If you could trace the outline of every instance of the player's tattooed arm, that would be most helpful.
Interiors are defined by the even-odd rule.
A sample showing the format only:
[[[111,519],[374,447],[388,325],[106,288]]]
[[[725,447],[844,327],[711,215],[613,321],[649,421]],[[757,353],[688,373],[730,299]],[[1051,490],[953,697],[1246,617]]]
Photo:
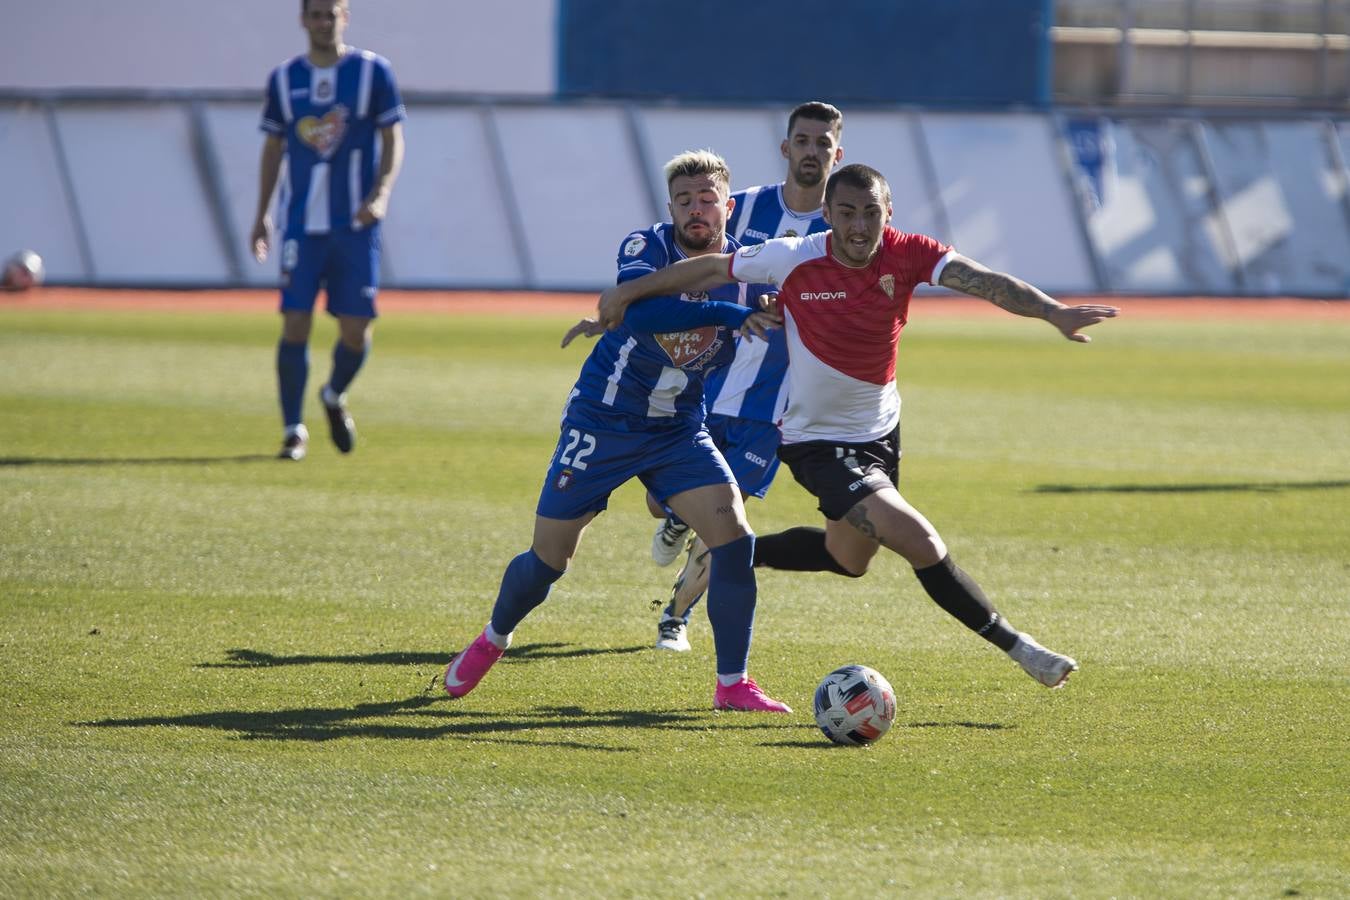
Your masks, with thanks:
[[[963,256],[955,255],[943,268],[938,283],[945,287],[987,300],[997,306],[1017,315],[1047,319],[1051,311],[1063,306],[1033,286],[1010,275],[992,270]]]
[[[1067,338],[1076,342],[1089,342],[1090,338],[1079,330],[1117,315],[1116,307],[1095,304],[1067,306],[1055,300],[1036,287],[1011,275],[991,270],[979,263],[955,253],[943,268],[937,283],[947,288],[987,300],[1000,308],[1017,315],[1044,319],[1056,327]]]

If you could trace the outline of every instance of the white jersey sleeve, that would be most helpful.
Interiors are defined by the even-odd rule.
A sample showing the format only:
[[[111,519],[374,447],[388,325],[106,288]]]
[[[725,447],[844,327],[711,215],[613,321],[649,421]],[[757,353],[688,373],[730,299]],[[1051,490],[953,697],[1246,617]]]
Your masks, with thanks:
[[[802,261],[804,245],[818,238],[822,241],[826,232],[815,235],[800,237],[782,237],[743,247],[736,251],[729,264],[729,275],[738,281],[752,283],[769,283],[780,286],[790,272]]]

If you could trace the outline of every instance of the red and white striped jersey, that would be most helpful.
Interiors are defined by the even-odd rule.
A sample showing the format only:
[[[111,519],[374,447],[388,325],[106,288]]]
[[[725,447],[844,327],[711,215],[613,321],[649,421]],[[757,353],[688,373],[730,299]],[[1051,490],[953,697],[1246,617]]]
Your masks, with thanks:
[[[931,237],[900,232],[887,226],[873,261],[861,269],[847,266],[832,257],[832,232],[781,238],[741,248],[731,257],[730,276],[742,282],[769,282],[779,285],[779,308],[784,316],[789,355],[789,400],[781,425],[784,443],[820,440],[859,444],[885,436],[897,426],[901,404],[894,382],[897,347],[915,285],[935,282],[954,251]]]

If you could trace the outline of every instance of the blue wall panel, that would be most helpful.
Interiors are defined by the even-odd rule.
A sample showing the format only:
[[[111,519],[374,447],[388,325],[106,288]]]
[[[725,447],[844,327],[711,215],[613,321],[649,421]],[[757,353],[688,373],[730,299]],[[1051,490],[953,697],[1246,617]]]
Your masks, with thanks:
[[[559,0],[559,91],[566,96],[594,96],[740,102],[763,101],[794,103],[815,97],[838,103],[914,103],[945,106],[1043,105],[1048,102],[1050,0],[839,0],[804,2],[797,0],[690,0],[677,4],[647,0]]]

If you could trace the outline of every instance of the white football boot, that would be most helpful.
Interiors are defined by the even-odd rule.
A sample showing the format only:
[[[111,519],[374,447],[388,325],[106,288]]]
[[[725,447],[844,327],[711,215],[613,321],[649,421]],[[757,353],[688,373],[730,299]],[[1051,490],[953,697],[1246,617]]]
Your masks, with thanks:
[[[1041,684],[1053,689],[1060,687],[1066,682],[1071,673],[1078,670],[1078,664],[1070,657],[1056,653],[1042,646],[1027,634],[1021,632],[1014,646],[1008,651],[1008,655],[1020,664],[1027,673]]]

